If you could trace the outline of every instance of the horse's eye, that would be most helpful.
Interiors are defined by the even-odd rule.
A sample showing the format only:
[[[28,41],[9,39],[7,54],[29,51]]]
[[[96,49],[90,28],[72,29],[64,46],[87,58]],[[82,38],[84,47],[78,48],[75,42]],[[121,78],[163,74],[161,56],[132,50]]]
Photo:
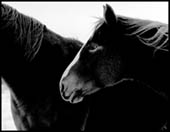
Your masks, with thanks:
[[[88,50],[89,50],[90,53],[93,53],[97,51],[98,50],[104,49],[102,48],[104,47],[97,45],[99,44],[94,43],[90,43],[92,44],[90,45]]]

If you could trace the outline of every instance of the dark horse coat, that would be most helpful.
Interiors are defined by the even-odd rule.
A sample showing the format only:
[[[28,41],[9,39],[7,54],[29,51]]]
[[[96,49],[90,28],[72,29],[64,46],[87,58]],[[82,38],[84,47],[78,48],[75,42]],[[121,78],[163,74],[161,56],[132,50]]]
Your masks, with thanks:
[[[92,35],[84,46],[79,51],[74,59],[66,69],[62,76],[60,83],[60,91],[61,95],[64,100],[74,104],[82,102],[83,99],[87,99],[89,95],[91,105],[89,115],[87,122],[86,130],[95,131],[116,131],[145,132],[151,132],[159,131],[167,130],[167,120],[168,112],[167,112],[169,81],[169,47],[168,24],[166,24],[154,21],[139,19],[116,15],[110,5],[106,5],[104,8],[103,18],[100,18]]]
[[[12,8],[6,5],[1,5],[1,60],[2,64],[1,69],[2,78],[6,81],[10,88],[12,109],[14,120],[16,125],[19,130],[47,130],[70,131],[115,131],[132,131],[137,132],[142,131],[149,132],[153,129],[163,131],[164,129],[162,126],[167,124],[167,100],[165,99],[151,88],[149,88],[145,85],[135,80],[123,82],[116,86],[112,87],[108,87],[96,93],[86,97],[83,101],[77,104],[70,104],[61,99],[58,85],[61,75],[83,44],[78,41],[62,37],[51,31],[35,19],[28,17],[18,12]]]
[[[88,71],[87,67],[93,67],[90,73],[90,79],[98,79],[99,83],[108,84],[111,79],[115,79],[116,73],[119,69],[119,63],[114,62],[114,57],[117,55],[122,57],[122,63],[125,65],[119,77],[123,80],[112,86],[101,87],[101,91],[97,92],[91,96],[91,103],[89,115],[89,120],[87,120],[87,130],[104,131],[110,131],[123,132],[127,131],[132,132],[163,132],[168,131],[168,100],[169,78],[169,38],[168,24],[131,18],[115,15],[113,9],[107,4],[104,8],[104,18],[100,19],[93,34],[79,53],[79,60],[72,65],[71,74],[75,70],[80,78],[86,77],[88,81],[88,72],[85,73],[81,72],[81,69]],[[109,58],[108,55],[112,56],[113,60]],[[95,77],[95,71],[99,73]],[[113,70],[114,66],[117,67]],[[84,62],[84,61],[86,61],[86,66]],[[82,62],[85,65],[81,65]]]
[[[62,100],[59,93],[59,89],[58,84],[61,76],[64,70],[71,61],[82,45],[82,43],[77,40],[65,38],[57,34],[50,30],[44,25],[38,21],[33,18],[27,16],[20,13],[16,10],[5,4],[1,4],[1,72],[2,77],[6,82],[10,88],[12,113],[16,127],[20,130],[31,130],[35,129],[44,130],[48,130],[52,129],[62,131],[79,131],[82,127],[83,122],[84,124],[84,117],[86,116],[86,112],[85,104],[83,103],[76,105],[72,105]]]

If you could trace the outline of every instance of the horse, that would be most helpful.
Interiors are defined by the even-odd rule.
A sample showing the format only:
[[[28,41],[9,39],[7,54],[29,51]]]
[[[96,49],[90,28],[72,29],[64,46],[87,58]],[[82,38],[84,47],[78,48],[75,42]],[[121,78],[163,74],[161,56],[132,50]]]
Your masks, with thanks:
[[[69,64],[75,56],[81,47],[82,47],[83,43],[78,40],[71,38],[67,38],[60,35],[47,28],[44,24],[34,18],[25,15],[21,13],[15,9],[5,4],[1,4],[1,65],[1,80],[3,79],[9,87],[11,100],[11,106],[13,119],[17,129],[20,130],[46,130],[69,131],[81,131],[84,121],[86,117],[86,104],[82,103],[75,105],[69,104],[62,100],[59,91],[59,81],[65,69]]]
[[[93,102],[91,106],[92,115],[91,119],[92,120],[91,125],[93,127],[94,122],[98,122],[95,128],[98,126],[100,130],[108,128],[112,130],[116,127],[119,132],[120,128],[124,127],[124,130],[136,131],[143,130],[153,131],[167,127],[162,124],[167,124],[167,106],[168,96],[167,92],[169,85],[168,79],[169,73],[168,74],[169,65],[168,61],[169,55],[169,47],[168,24],[150,20],[145,20],[137,18],[133,18],[115,14],[111,6],[107,4],[104,7],[104,17],[98,20],[93,33],[85,45],[83,45],[73,60],[63,73],[60,82],[60,94],[64,101],[76,104],[81,102],[87,98],[94,98],[90,101]],[[110,120],[110,122],[107,121],[107,116]],[[133,117],[133,122],[129,119]],[[122,117],[120,120],[118,116]],[[128,108],[128,112],[125,110]],[[136,113],[132,113],[135,111],[136,109]],[[161,117],[160,121],[158,117]],[[113,122],[116,122],[115,126]]]

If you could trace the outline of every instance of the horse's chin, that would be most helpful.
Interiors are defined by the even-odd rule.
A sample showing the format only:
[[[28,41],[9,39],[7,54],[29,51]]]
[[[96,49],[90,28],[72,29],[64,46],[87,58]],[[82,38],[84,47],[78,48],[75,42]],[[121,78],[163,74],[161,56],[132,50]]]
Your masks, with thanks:
[[[94,93],[95,93],[101,89],[101,88],[93,86],[94,87],[88,88],[90,87],[86,87],[82,88],[82,91],[81,92],[78,90],[73,93],[72,94],[69,99],[68,101],[73,104],[79,103],[82,102],[86,95],[87,96],[88,96]]]
[[[75,94],[71,95],[69,102],[73,104],[76,104],[82,102],[84,98],[83,96],[75,96],[73,95]]]

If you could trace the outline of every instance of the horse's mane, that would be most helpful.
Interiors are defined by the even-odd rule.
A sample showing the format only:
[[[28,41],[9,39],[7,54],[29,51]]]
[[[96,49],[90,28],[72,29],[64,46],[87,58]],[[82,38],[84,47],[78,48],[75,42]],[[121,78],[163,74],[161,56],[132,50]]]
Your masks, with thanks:
[[[31,17],[25,15],[19,12],[15,9],[5,4],[1,4],[1,29],[5,31],[9,31],[9,33],[11,33],[13,37],[12,41],[15,43],[20,44],[17,46],[20,46],[24,49],[26,57],[31,58],[37,53],[40,47],[42,41],[43,35],[44,25],[42,24],[37,20]]]
[[[160,50],[169,51],[169,45],[168,24],[166,24],[159,22],[149,20],[145,20],[133,18],[122,16],[118,15],[117,17],[117,21],[118,27],[119,27],[122,34],[123,35],[131,37],[136,37],[139,41],[148,46],[154,47],[156,51],[157,50]],[[95,26],[95,30],[96,30],[103,24],[105,20],[102,18],[98,18],[98,20]]]

